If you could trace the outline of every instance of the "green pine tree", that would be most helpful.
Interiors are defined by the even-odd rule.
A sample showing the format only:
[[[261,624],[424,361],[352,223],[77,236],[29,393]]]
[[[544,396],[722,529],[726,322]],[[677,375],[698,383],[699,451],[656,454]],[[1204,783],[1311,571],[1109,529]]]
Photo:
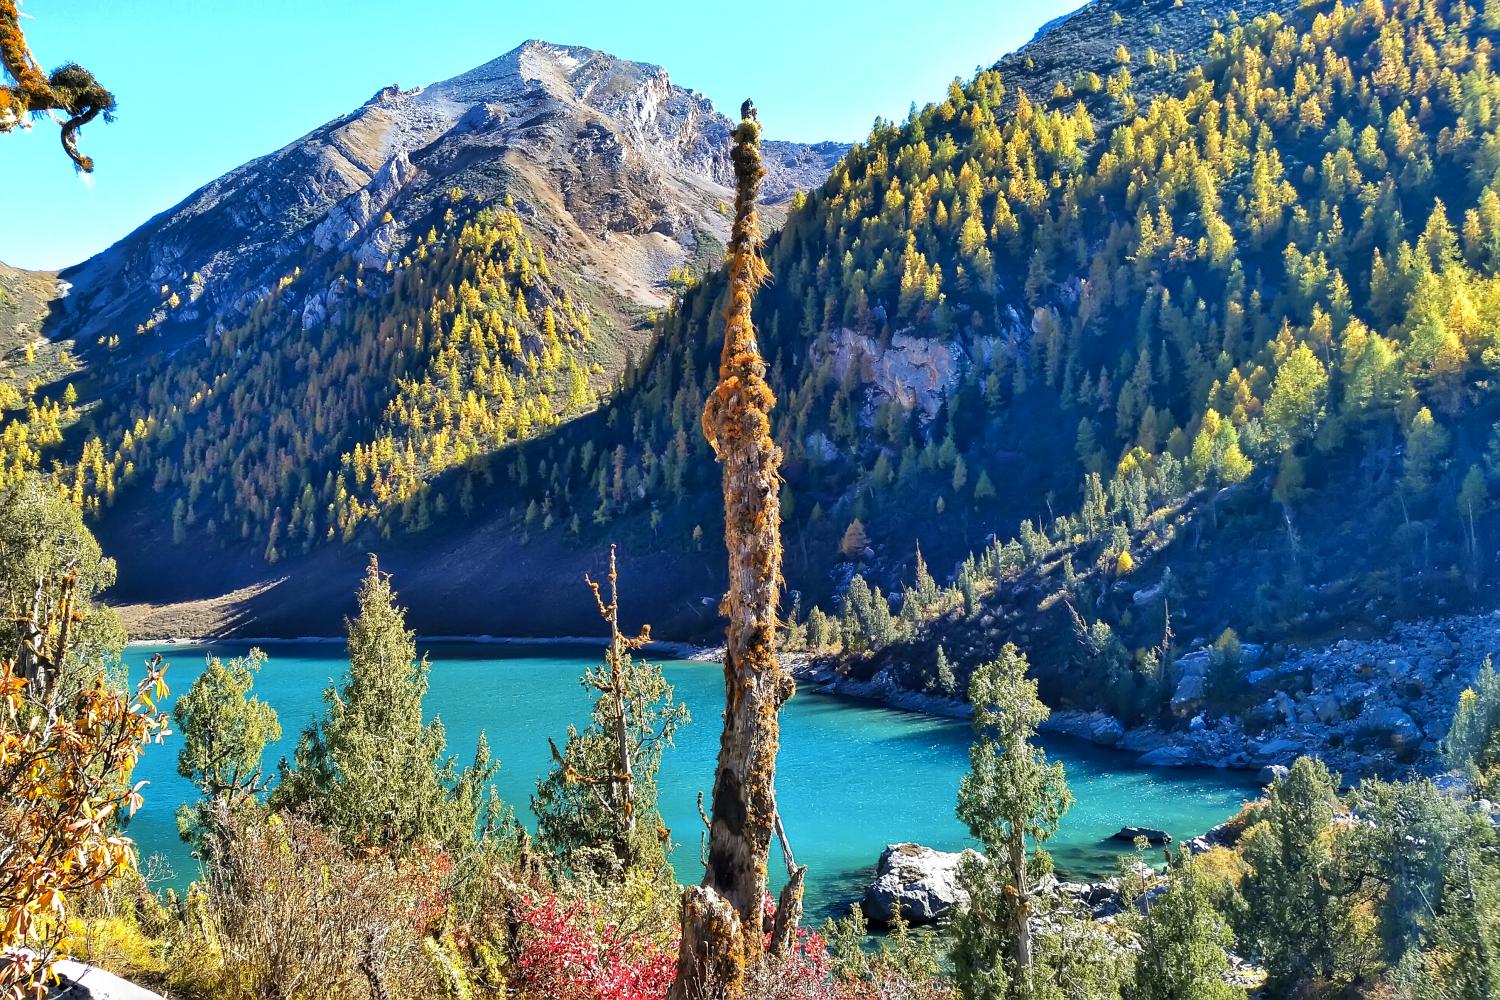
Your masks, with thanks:
[[[1036,996],[1049,970],[1038,967],[1030,920],[1043,904],[1035,892],[1036,879],[1050,869],[1050,858],[1039,847],[1056,832],[1060,819],[1073,802],[1061,763],[1052,763],[1032,741],[1049,712],[1037,697],[1037,681],[1027,677],[1027,659],[1013,644],[1006,644],[998,659],[978,667],[969,682],[975,740],[970,750],[971,769],[959,783],[957,814],[984,848],[986,859],[965,858],[959,876],[972,901],[957,916],[953,930],[953,958],[956,980],[964,1000],[1008,1000]]]
[[[376,847],[402,854],[428,841],[459,847],[475,838],[488,784],[498,767],[490,759],[486,740],[481,733],[473,765],[463,770],[447,752],[442,721],[422,722],[422,700],[428,688],[429,662],[416,656],[414,634],[405,626],[405,610],[397,605],[389,574],[381,573],[373,555],[358,595],[359,615],[346,621],[349,639],[350,670],[342,686],[325,690],[326,713],[304,732],[292,762],[281,761],[278,784],[269,799],[273,809],[304,811],[352,845]]]
[[[263,651],[253,648],[246,657],[226,661],[210,656],[204,671],[173,707],[173,717],[183,743],[178,755],[178,773],[199,788],[204,800],[179,810],[179,828],[184,839],[206,847],[205,833],[215,817],[246,803],[263,791],[262,758],[266,747],[282,737],[276,710],[251,693],[255,676],[267,660]]]

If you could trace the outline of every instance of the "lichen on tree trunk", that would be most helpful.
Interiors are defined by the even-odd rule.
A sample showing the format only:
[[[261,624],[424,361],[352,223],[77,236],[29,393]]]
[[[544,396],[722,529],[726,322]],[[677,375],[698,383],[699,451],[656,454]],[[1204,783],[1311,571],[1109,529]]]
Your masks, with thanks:
[[[50,113],[61,124],[61,141],[65,151],[81,172],[93,171],[93,160],[78,150],[77,138],[80,128],[102,114],[106,122],[113,119],[115,97],[99,84],[91,72],[74,63],[69,63],[45,75],[32,56],[21,29],[17,0],[0,0],[0,133],[29,127],[32,119]],[[55,112],[66,114],[66,119],[58,117]]]
[[[779,491],[781,454],[771,435],[770,412],[776,401],[765,379],[766,365],[758,349],[751,313],[752,296],[769,274],[760,256],[756,198],[763,171],[758,149],[760,129],[753,106],[747,100],[731,154],[736,180],[735,214],[729,249],[729,278],[720,379],[705,408],[702,428],[723,467],[728,583],[723,609],[728,620],[724,661],[726,702],[711,810],[706,874],[702,884],[685,891],[682,907],[682,935],[677,978],[670,995],[675,1000],[742,997],[747,982],[768,955],[764,910],[769,852],[777,820],[774,784],[780,709],[796,688],[777,660],[774,646],[781,572]],[[781,948],[790,939],[800,904],[802,872],[797,870],[784,893],[773,943]]]

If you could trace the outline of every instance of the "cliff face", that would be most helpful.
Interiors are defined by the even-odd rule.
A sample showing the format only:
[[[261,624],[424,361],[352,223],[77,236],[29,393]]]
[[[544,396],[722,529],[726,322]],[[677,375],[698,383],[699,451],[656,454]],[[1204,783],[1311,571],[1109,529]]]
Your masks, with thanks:
[[[547,247],[578,272],[625,298],[621,308],[661,305],[665,298],[656,285],[671,267],[710,252],[727,237],[728,122],[703,95],[674,85],[664,70],[583,48],[533,41],[458,77],[410,90],[387,86],[356,110],[215,180],[106,251],[62,274],[74,289],[56,330],[85,343],[100,335],[132,331],[152,316],[164,322],[161,289],[166,284],[190,301],[170,318],[208,331],[239,318],[293,268],[348,255],[377,273],[432,224],[438,196],[456,186],[487,201],[511,196]],[[773,205],[822,180],[845,146],[771,143],[765,201]]]

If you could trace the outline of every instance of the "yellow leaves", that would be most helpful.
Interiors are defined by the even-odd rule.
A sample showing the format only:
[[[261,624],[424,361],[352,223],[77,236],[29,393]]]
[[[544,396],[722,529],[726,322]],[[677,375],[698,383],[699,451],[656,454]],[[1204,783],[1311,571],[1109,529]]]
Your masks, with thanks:
[[[20,848],[0,855],[0,910],[4,923],[0,951],[17,945],[37,933],[39,917],[61,924],[69,894],[104,884],[134,868],[135,854],[131,839],[106,831],[121,806],[139,807],[141,783],[131,785],[128,778],[143,744],[165,727],[165,716],[143,708],[148,690],[165,693],[159,660],[132,697],[99,681],[80,692],[72,702],[59,705],[55,715],[35,710],[11,662],[0,662],[0,686],[7,709],[0,718],[0,838]]]

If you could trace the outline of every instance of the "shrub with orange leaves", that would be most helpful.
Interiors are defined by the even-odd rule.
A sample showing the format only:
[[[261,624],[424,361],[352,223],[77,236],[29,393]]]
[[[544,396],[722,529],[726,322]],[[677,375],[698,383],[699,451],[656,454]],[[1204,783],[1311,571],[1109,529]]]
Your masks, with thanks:
[[[164,668],[157,657],[133,694],[108,684],[102,676],[63,701],[37,693],[11,660],[0,660],[0,997],[9,1000],[42,991],[41,979],[50,961],[63,945],[63,929],[71,901],[134,869],[137,857],[132,841],[118,832],[117,820],[140,806],[140,785],[131,783],[132,770],[145,746],[161,739],[167,718],[155,705],[165,695]]]

